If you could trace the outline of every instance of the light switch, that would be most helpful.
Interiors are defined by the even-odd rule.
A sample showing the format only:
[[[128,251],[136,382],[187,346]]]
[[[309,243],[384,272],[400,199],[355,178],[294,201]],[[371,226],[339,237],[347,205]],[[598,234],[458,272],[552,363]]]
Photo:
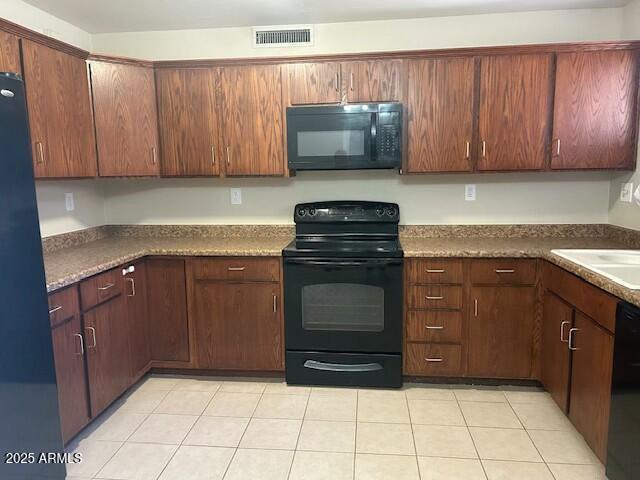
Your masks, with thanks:
[[[475,201],[476,199],[476,185],[474,184],[466,184],[465,187],[465,200],[468,201]]]
[[[71,211],[75,210],[74,194],[71,192],[67,193],[65,193],[65,205],[66,211]]]
[[[634,198],[637,204],[640,205],[640,185],[638,185],[633,195]]]
[[[232,205],[238,205],[242,204],[242,193],[240,188],[231,188],[230,191],[230,201]]]
[[[633,191],[633,183],[624,183],[621,185],[620,196],[620,201],[628,203],[632,203]]]

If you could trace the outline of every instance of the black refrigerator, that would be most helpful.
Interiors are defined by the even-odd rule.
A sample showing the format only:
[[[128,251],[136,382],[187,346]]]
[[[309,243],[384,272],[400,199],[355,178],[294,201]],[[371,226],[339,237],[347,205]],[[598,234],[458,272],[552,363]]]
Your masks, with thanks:
[[[0,343],[0,453],[2,457],[0,465],[0,479],[7,480],[65,479],[65,467],[60,457],[63,452],[51,332],[49,320],[45,277],[23,81],[19,75],[0,72]],[[56,459],[49,454],[59,454]]]

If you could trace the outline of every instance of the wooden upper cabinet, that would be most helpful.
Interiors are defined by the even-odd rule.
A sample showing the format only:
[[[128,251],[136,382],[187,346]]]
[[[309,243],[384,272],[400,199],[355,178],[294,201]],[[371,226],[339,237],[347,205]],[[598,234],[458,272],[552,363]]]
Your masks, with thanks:
[[[314,104],[337,103],[341,102],[342,96],[340,81],[341,64],[337,62],[312,62],[310,63],[299,63],[289,64],[284,67],[287,73],[287,97],[289,105],[306,104]]]
[[[8,72],[21,73],[19,39],[14,35],[0,31],[0,72]]]
[[[141,66],[97,61],[91,61],[90,65],[98,156],[99,176],[157,176],[160,172],[158,144],[157,115],[153,68]]]
[[[378,60],[343,63],[341,67],[341,79],[342,87],[346,95],[346,102],[380,102],[403,101],[406,81],[405,62],[399,59],[392,60]]]
[[[166,176],[218,176],[220,171],[219,160],[221,153],[219,139],[220,124],[216,108],[216,99],[215,88],[217,77],[217,69],[213,68],[156,69],[156,83],[158,102],[158,118],[162,156],[162,174]]]
[[[97,167],[93,119],[86,61],[82,59],[27,40],[22,40],[25,84],[33,154],[35,178],[94,177],[97,173]]]
[[[471,158],[472,150],[474,82],[475,59],[471,58],[432,58],[434,59],[414,60],[408,62],[408,87],[406,108],[408,121],[407,173],[471,171],[472,167]]]
[[[528,54],[526,55],[506,55],[483,57],[481,63],[478,160],[477,166],[478,170],[498,171],[503,170],[541,170],[546,167],[549,154],[552,80],[552,54]]]
[[[246,176],[250,175],[275,176],[284,174],[283,120],[281,69],[280,65],[259,65],[255,66],[225,67],[220,69],[220,89],[221,95],[220,110],[223,121],[222,135],[223,141],[223,157],[225,164],[225,173],[229,176]]]
[[[551,166],[555,169],[633,169],[636,163],[638,111],[638,81],[639,51],[617,50],[564,53],[557,56],[552,157]]]

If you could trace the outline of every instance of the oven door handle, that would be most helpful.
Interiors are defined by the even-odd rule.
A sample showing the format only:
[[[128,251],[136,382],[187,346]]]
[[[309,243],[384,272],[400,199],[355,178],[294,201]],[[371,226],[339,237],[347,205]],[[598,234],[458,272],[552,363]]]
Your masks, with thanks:
[[[350,364],[341,364],[322,362],[314,360],[306,360],[303,367],[316,370],[339,372],[369,372],[378,371],[384,368],[378,363]]]
[[[326,266],[351,267],[362,267],[378,265],[398,265],[402,264],[402,260],[398,258],[393,260],[387,259],[378,259],[380,260],[369,259],[361,261],[331,261],[313,260],[291,259],[286,259],[284,263],[291,264],[303,265]]]

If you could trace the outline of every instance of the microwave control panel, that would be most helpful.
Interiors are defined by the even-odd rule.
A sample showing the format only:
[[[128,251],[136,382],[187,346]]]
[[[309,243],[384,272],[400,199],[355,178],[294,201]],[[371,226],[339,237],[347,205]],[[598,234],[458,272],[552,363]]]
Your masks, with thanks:
[[[401,112],[379,112],[377,135],[377,139],[378,157],[383,160],[390,158],[396,158],[400,157],[401,147]]]

